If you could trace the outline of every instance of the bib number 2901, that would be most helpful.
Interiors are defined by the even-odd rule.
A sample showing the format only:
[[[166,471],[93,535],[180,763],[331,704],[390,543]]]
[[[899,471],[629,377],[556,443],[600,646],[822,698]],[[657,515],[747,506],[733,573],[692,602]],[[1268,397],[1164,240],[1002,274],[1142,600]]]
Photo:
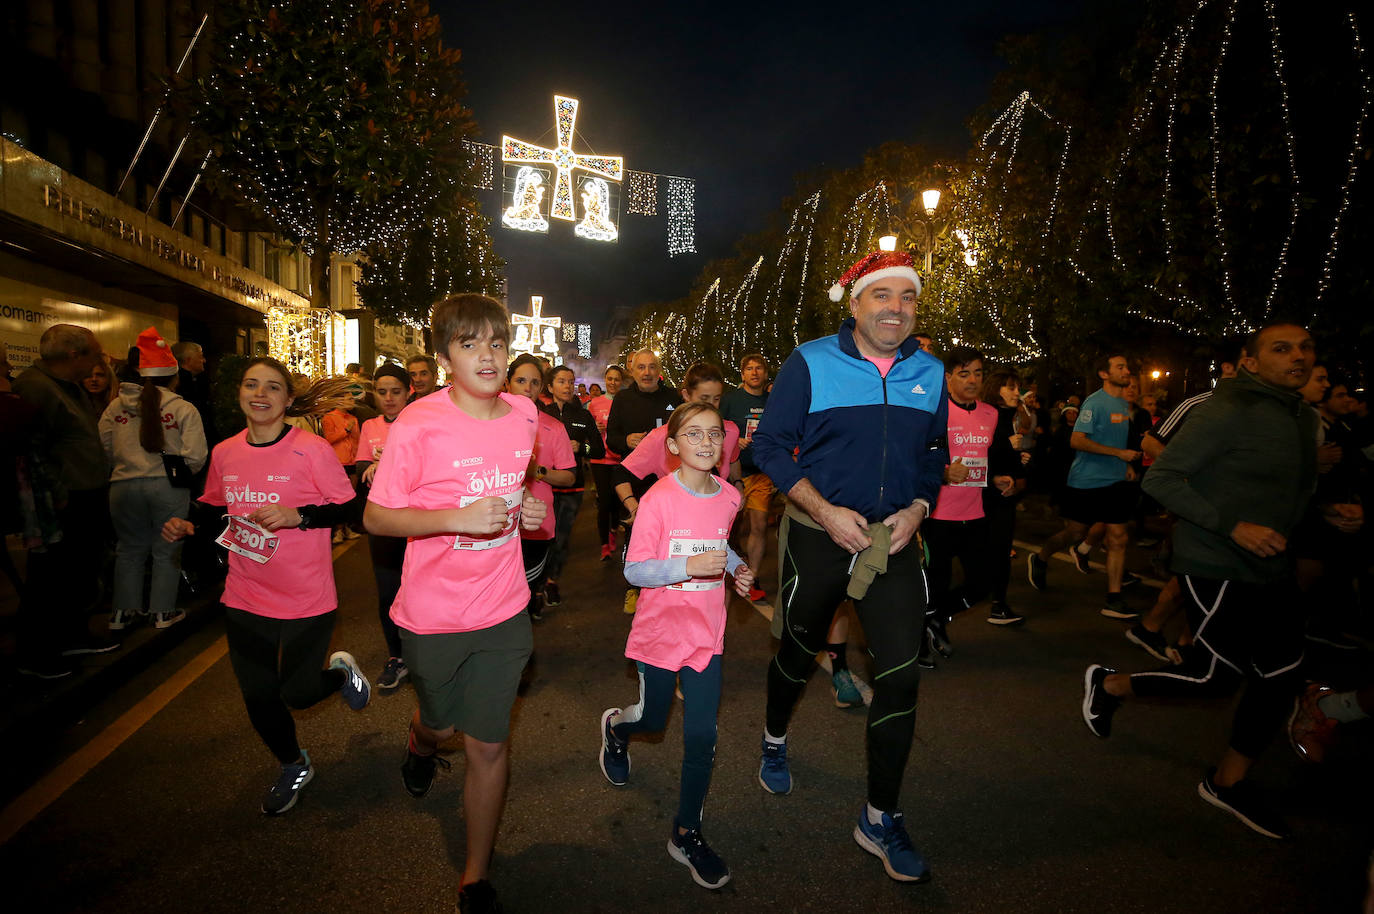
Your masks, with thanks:
[[[266,564],[275,553],[279,543],[279,538],[270,532],[245,518],[231,515],[227,519],[226,527],[217,538],[216,543],[231,551],[259,564]]]

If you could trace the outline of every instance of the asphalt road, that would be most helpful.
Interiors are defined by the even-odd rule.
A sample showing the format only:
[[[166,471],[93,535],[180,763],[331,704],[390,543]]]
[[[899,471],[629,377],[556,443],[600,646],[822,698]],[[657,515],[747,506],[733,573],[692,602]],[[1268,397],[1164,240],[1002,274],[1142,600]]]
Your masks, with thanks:
[[[681,721],[675,712],[662,740],[633,742],[633,781],[621,790],[606,784],[596,764],[600,711],[634,701],[637,683],[622,650],[630,619],[621,612],[623,583],[615,567],[595,561],[590,504],[579,518],[574,559],[562,580],[564,599],[536,628],[537,666],[515,713],[511,786],[492,875],[507,911],[696,911],[1331,912],[1356,910],[1371,843],[1370,741],[1364,738],[1322,768],[1303,767],[1281,741],[1257,765],[1253,775],[1288,815],[1297,837],[1283,844],[1260,837],[1198,799],[1195,785],[1225,742],[1232,702],[1139,704],[1120,711],[1111,740],[1094,739],[1079,718],[1082,668],[1093,660],[1126,670],[1146,668],[1149,658],[1123,638],[1124,625],[1098,616],[1102,579],[1054,562],[1049,592],[1036,594],[1016,574],[1011,601],[1030,618],[1019,630],[988,626],[976,610],[953,623],[957,655],[923,678],[917,736],[902,795],[912,838],[930,859],[935,879],[921,887],[894,883],[849,835],[864,796],[864,713],[834,708],[825,674],[818,672],[796,710],[790,736],[795,789],[787,798],[768,795],[756,782],[770,636],[760,610],[738,599],[730,607],[715,775],[706,806],[705,835],[731,866],[734,880],[720,892],[703,891],[664,850],[676,803]],[[248,724],[227,658],[214,658],[222,629],[214,622],[118,692],[93,717],[147,711],[163,683],[190,683],[63,791],[0,849],[9,910],[181,912],[452,911],[464,852],[461,749],[425,800],[406,795],[398,773],[414,697],[408,686],[356,714],[334,699],[297,715],[300,737],[318,769],[295,809],[279,819],[262,816],[258,804],[277,767]],[[335,562],[342,611],[334,642],[356,654],[374,678],[384,659],[366,545],[358,541]],[[864,672],[863,651],[851,644],[850,664]],[[1154,594],[1145,588],[1131,600],[1145,606]]]

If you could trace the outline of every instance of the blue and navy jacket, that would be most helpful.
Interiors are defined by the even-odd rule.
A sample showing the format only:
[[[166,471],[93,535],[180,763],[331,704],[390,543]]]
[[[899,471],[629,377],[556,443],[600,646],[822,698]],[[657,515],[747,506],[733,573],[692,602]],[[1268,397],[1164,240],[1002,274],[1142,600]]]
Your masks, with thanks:
[[[805,477],[827,501],[859,512],[870,522],[878,522],[922,497],[935,506],[948,456],[945,439],[948,409],[942,362],[920,349],[914,337],[904,341],[886,378],[859,351],[853,340],[854,318],[845,319],[838,334],[804,343],[787,358],[777,376],[752,446],[755,462],[784,494]]]

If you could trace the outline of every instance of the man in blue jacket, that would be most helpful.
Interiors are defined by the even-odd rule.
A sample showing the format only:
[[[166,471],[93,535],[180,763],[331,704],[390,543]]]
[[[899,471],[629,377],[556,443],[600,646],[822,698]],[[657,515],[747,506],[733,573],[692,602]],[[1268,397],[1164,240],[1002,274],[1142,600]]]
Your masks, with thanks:
[[[919,548],[908,548],[938,494],[947,457],[945,442],[947,407],[942,364],[911,337],[920,282],[908,253],[873,253],[861,259],[829,292],[838,303],[849,285],[851,315],[835,335],[801,344],[781,367],[753,444],[755,462],[790,500],[780,533],[780,585],[774,628],[782,643],[769,667],[767,713],[759,781],[768,792],[785,795],[793,786],[787,760],[787,728],[792,709],[811,671],[838,603],[853,597],[876,668],[867,731],[868,801],[860,812],[853,837],[862,847],[879,857],[891,878],[912,883],[929,879],[929,868],[907,835],[897,799],[913,737],[919,675],[916,659],[924,632],[926,592]]]

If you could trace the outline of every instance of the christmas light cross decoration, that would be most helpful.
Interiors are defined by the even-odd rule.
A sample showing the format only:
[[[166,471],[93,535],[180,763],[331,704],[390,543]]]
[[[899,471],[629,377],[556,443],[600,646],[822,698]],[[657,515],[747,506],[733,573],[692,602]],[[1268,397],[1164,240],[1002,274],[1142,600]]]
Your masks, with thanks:
[[[511,314],[511,322],[515,329],[515,338],[511,345],[512,357],[524,353],[537,354],[551,349],[554,356],[558,355],[558,347],[556,341],[550,347],[547,342],[563,322],[560,316],[546,317],[542,315],[543,296],[535,295],[530,298],[530,314]]]
[[[572,172],[577,169],[617,181],[623,179],[623,157],[601,156],[575,153],[572,148],[579,102],[576,98],[554,95],[557,135],[557,146],[551,149],[503,135],[503,162],[525,164],[551,164],[557,169],[557,179],[550,213],[552,217],[568,221],[576,221],[573,190]]]

